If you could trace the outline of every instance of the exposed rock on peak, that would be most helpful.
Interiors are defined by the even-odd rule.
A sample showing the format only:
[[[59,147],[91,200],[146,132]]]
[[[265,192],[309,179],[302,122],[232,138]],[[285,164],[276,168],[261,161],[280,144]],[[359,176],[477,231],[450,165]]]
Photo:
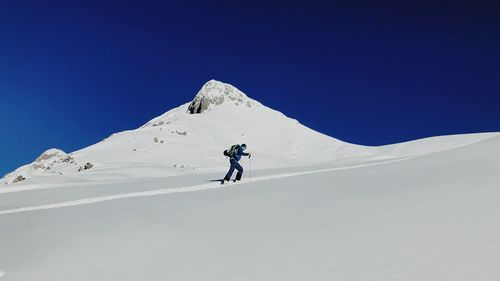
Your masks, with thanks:
[[[214,106],[220,105],[224,103],[233,102],[237,105],[240,104],[244,104],[249,107],[253,107],[254,102],[251,100],[242,92],[235,87],[229,84],[214,80],[211,80],[206,83],[203,86],[199,91],[191,103],[188,108],[188,113],[194,114],[201,113],[208,110]]]
[[[43,153],[34,161],[33,166],[34,169],[50,170],[53,166],[58,164],[65,163],[73,163],[74,159],[63,151],[58,149],[53,148],[48,150]]]
[[[69,156],[63,151],[55,148],[51,148],[40,155],[35,161],[36,162],[43,162],[52,158],[58,158],[66,156]]]
[[[31,163],[23,166],[8,174],[3,177],[1,181],[5,183],[16,183],[30,178],[34,175],[63,174],[67,171],[71,171],[76,170],[77,164],[75,160],[71,155],[67,154],[63,151],[58,149],[52,148],[44,152]]]
[[[169,111],[151,120],[142,126],[141,128],[160,126],[174,123],[177,120],[186,114],[197,114],[212,110],[217,107],[231,107],[236,106],[248,108],[255,108],[263,105],[258,102],[248,97],[242,92],[235,87],[229,84],[214,80],[210,80],[203,85],[191,102]]]

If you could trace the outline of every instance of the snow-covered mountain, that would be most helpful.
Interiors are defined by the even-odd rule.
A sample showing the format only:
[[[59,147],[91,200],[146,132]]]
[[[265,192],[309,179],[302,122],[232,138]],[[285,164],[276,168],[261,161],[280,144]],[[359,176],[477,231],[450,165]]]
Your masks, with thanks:
[[[349,144],[316,132],[248,97],[231,85],[209,80],[192,101],[169,111],[137,129],[115,134],[101,142],[70,154],[54,149],[46,151],[32,163],[16,170],[4,179],[16,183],[0,187],[0,281],[46,280],[222,280],[319,280],[385,280],[389,281],[412,280],[499,280],[500,245],[498,215],[500,211],[500,133],[443,136],[378,147],[366,147]],[[226,172],[227,162],[222,153],[230,144],[246,142],[254,157],[241,160],[245,168],[253,167],[252,175],[246,171],[242,182],[222,186],[217,180]]]
[[[41,155],[55,155],[40,165],[39,159],[7,175],[3,180],[10,183],[20,176],[28,179],[34,177],[60,175],[79,177],[87,173],[99,174],[108,178],[141,176],[142,177],[172,175],[183,173],[196,173],[216,170],[227,165],[227,161],[221,152],[236,143],[246,143],[250,152],[255,156],[253,163],[255,168],[271,168],[318,163],[353,155],[362,151],[361,146],[351,145],[314,131],[289,118],[277,111],[271,109],[252,99],[236,88],[228,84],[212,80],[204,85],[191,102],[181,105],[150,121],[138,129],[117,133],[96,144],[75,152],[68,154],[58,150],[50,150]],[[81,171],[87,163],[93,164],[92,169]],[[67,157],[72,160],[63,161]]]
[[[221,152],[236,143],[246,143],[252,155],[252,169],[262,169],[303,166],[349,159],[369,160],[406,157],[444,150],[482,140],[489,134],[441,137],[381,147],[366,147],[347,143],[320,133],[304,126],[297,121],[252,99],[233,86],[211,79],[201,88],[192,101],[168,111],[162,115],[153,119],[138,129],[117,133],[98,143],[78,151],[67,154],[59,150],[52,149],[45,152],[35,161],[8,174],[1,180],[5,183],[11,183],[29,179],[25,183],[33,181],[58,181],[57,177],[70,177],[77,181],[97,178],[104,179],[142,178],[221,171],[227,168],[227,160]]]

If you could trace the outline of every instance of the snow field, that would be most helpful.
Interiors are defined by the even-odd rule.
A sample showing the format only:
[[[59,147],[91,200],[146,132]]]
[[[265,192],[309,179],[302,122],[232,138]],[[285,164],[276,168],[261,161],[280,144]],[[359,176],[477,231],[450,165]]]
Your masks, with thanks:
[[[176,192],[159,196],[141,196],[64,208],[14,213],[0,216],[0,259],[6,280],[179,280],[410,280],[476,280],[495,281],[500,278],[497,262],[500,258],[500,225],[497,218],[500,197],[499,182],[500,137],[494,137],[471,145],[388,163],[368,165],[353,165],[338,169],[283,173],[266,176],[256,176],[256,180],[220,188],[217,182],[205,184],[216,187],[195,192]],[[29,190],[11,194],[28,198],[39,190]],[[56,188],[51,193],[62,192],[65,188]],[[122,196],[117,186],[113,191]]]
[[[227,185],[221,185],[220,183],[216,182],[191,186],[172,188],[167,188],[138,192],[134,192],[103,196],[63,202],[61,202],[36,206],[24,207],[14,209],[0,210],[0,216],[17,213],[61,208],[92,204],[114,200],[138,197],[153,196],[174,193],[200,191],[209,189],[222,188],[237,185],[282,178],[313,174],[350,169],[393,163],[406,160],[410,158],[404,158],[395,160],[373,163],[326,169],[301,172],[287,173],[272,175],[254,177],[250,179],[246,178],[243,181],[234,183],[232,182]]]

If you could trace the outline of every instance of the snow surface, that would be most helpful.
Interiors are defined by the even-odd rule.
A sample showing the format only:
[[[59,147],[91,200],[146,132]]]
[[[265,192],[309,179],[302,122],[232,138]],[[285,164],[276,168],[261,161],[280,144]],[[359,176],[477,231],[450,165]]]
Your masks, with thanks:
[[[245,178],[244,183],[222,186],[215,181],[221,174],[203,174],[168,177],[95,185],[63,185],[58,188],[4,193],[1,197],[0,226],[0,270],[5,272],[4,280],[362,280],[500,280],[500,225],[498,221],[500,193],[500,136],[494,136],[479,142],[450,150],[396,160],[343,164],[337,167],[318,166],[307,168],[253,171],[252,179]]]
[[[437,137],[378,147],[366,147],[349,144],[316,132],[246,96],[230,85],[211,80],[196,95],[218,99],[229,88],[228,95],[236,97],[212,104],[201,114],[188,114],[188,103],[159,116],[138,129],[115,134],[100,143],[70,154],[50,149],[32,163],[18,169],[4,179],[9,182],[22,173],[28,180],[0,187],[0,280],[252,280],[427,280],[500,280],[500,221],[500,133],[490,133]],[[246,142],[254,157],[241,159],[245,172],[243,182],[221,186],[218,181],[226,172],[228,162],[221,154],[230,144]],[[95,167],[79,172],[75,169],[91,161]]]

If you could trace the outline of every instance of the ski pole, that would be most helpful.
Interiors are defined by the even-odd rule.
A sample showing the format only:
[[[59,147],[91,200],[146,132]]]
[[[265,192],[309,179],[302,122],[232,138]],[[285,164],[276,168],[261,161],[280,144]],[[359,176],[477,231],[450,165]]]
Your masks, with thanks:
[[[251,155],[249,158],[249,177],[251,181]]]

